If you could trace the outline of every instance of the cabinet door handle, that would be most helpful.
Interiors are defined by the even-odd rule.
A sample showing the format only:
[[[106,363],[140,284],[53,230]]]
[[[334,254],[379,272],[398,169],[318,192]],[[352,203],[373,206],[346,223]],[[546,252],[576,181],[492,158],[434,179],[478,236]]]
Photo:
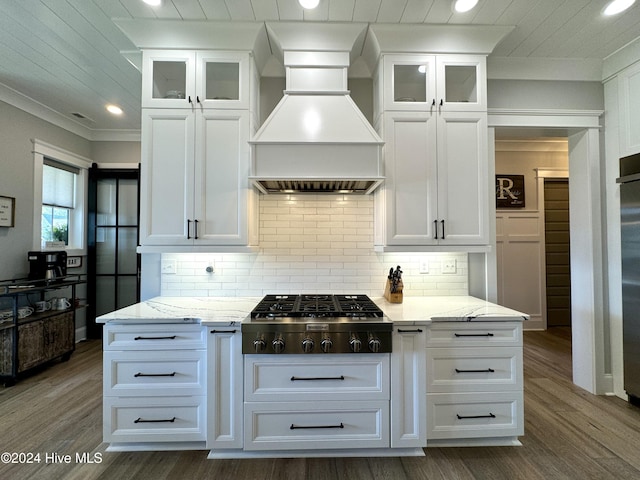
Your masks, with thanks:
[[[456,414],[457,418],[461,420],[466,419],[471,419],[490,418],[496,418],[496,415],[490,413],[487,415],[467,416],[462,416],[458,414]]]
[[[194,226],[195,234],[194,239],[198,240],[198,220],[194,220]]]
[[[343,429],[344,427],[343,423],[338,424],[340,425],[331,425],[309,426],[299,426],[291,423],[290,430],[299,429]]]
[[[457,369],[456,367],[455,372],[458,373],[495,373],[495,370],[491,368],[474,370],[467,370]]]
[[[443,105],[443,99],[441,99],[439,105],[441,108]]]
[[[138,372],[133,376],[136,377],[174,377],[176,374],[176,372],[166,373],[153,374],[149,374]]]
[[[187,219],[187,239],[191,239],[190,232],[190,226],[191,220],[189,219]]]
[[[172,417],[171,419],[156,419],[146,420],[139,417],[133,422],[136,423],[174,423],[176,419],[176,417]]]
[[[190,94],[188,97],[188,101],[191,105],[193,103]]]
[[[397,332],[400,333],[422,333],[423,330],[422,329],[410,330],[406,330],[398,329]]]
[[[438,220],[434,220],[434,233],[435,231],[434,239],[438,240]]]
[[[176,339],[176,334],[172,336],[152,337],[148,337],[138,336],[134,338],[135,341],[142,340],[172,340]]]
[[[436,102],[435,98],[433,98],[432,103],[431,105],[434,106],[436,106]]]
[[[340,377],[298,377],[292,376],[290,380],[293,381],[303,381],[324,380],[345,380],[345,378],[342,374]]]
[[[457,337],[493,337],[494,335],[493,333],[477,334],[464,334],[454,333],[454,336]]]
[[[199,100],[199,96],[196,96],[196,101],[197,103],[201,103],[200,98]]]
[[[211,334],[222,333],[235,333],[238,331],[235,329],[233,330],[211,330],[210,332]]]
[[[441,220],[442,232],[442,237],[440,238],[445,239],[445,220]]]

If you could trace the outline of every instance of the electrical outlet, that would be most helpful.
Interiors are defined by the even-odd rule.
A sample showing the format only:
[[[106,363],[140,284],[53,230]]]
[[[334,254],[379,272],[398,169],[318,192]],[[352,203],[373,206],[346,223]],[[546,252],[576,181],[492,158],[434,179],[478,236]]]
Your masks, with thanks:
[[[420,261],[419,266],[419,273],[422,274],[428,274],[429,272],[429,264],[427,260],[422,260],[424,261]]]
[[[161,274],[176,274],[177,270],[177,262],[174,258],[169,260],[162,260],[161,265]]]
[[[442,262],[442,273],[445,274],[454,274],[456,273],[457,265],[456,259],[447,259]]]

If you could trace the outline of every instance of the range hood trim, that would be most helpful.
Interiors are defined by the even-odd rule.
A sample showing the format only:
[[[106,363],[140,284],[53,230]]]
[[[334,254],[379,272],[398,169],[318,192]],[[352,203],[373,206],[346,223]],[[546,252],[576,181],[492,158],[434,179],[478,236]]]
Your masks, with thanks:
[[[249,179],[254,186],[263,194],[322,194],[333,194],[366,195],[370,194],[384,182],[385,177],[363,177],[355,178],[333,177],[298,177],[284,178],[280,176],[276,177],[260,176],[250,176]],[[338,189],[324,189],[316,191],[307,191],[299,189],[294,189],[291,191],[280,190],[276,191],[265,186],[262,182],[281,182],[302,183],[325,182],[331,183],[336,182],[346,182],[344,181],[367,182],[365,189],[346,191]]]

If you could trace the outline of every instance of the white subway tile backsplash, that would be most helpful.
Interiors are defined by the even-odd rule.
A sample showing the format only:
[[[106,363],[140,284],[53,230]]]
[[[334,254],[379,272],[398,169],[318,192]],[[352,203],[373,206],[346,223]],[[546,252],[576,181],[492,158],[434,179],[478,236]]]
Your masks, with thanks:
[[[359,293],[382,297],[389,268],[400,265],[403,271],[404,294],[408,296],[453,295],[468,295],[468,262],[466,253],[376,253],[373,249],[373,196],[325,195],[273,195],[260,197],[260,252],[250,254],[230,253],[163,254],[162,259],[175,259],[177,263],[177,274],[163,274],[161,280],[161,294],[169,296],[261,296],[270,293]],[[456,259],[456,274],[442,274],[442,261]],[[429,274],[419,274],[419,264],[428,261]],[[214,265],[214,273],[208,274],[205,270],[208,265]]]

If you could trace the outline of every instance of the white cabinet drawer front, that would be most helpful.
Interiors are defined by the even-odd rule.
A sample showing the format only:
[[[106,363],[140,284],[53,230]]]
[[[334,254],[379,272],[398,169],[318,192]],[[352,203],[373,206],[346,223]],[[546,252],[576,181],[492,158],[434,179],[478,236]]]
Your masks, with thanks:
[[[206,352],[202,350],[178,350],[172,351],[115,352],[111,351],[104,352],[104,396],[131,396],[204,395],[206,382]]]
[[[388,400],[390,395],[389,362],[389,354],[374,354],[372,355],[348,355],[348,360],[343,357],[338,360],[335,355],[318,356],[298,355],[277,356],[251,355],[245,356],[245,401],[358,400]]]
[[[104,397],[104,415],[103,436],[104,442],[159,442],[202,441],[206,440],[206,399],[203,395],[199,397],[161,397],[157,398],[141,397],[118,398]]]
[[[474,321],[472,322],[435,322],[427,329],[427,347],[464,346],[522,346],[522,322],[486,322]]]
[[[388,402],[380,401],[355,402],[345,401],[343,402],[322,402],[312,406],[308,403],[293,402],[263,403],[245,403],[245,450],[298,450],[324,448],[374,448],[389,447],[389,411]]]
[[[500,394],[477,393],[449,394],[427,394],[427,444],[430,439],[441,439],[516,436],[524,435],[523,408],[523,392],[505,392]]]
[[[480,392],[505,391],[522,389],[523,384],[522,373],[522,349],[518,347],[480,348],[466,347],[468,348],[427,348],[427,393]]]
[[[198,324],[183,325],[179,324],[165,324],[161,325],[105,325],[104,330],[104,350],[162,350],[185,349],[204,349],[206,344],[206,329]]]

